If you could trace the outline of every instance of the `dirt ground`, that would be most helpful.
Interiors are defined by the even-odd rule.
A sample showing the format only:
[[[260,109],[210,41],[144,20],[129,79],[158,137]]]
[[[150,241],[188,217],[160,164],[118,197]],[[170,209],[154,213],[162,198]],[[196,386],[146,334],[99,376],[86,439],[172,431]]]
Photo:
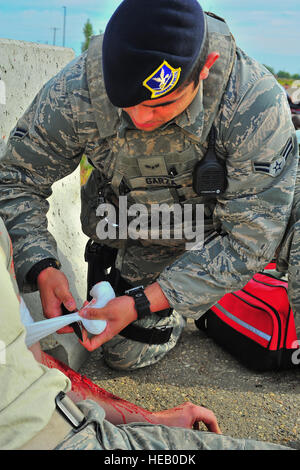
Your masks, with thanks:
[[[300,369],[280,372],[257,372],[249,370],[239,363],[228,353],[196,328],[190,319],[176,347],[160,362],[150,367],[129,372],[111,370],[103,361],[101,349],[93,352],[79,371],[101,387],[123,398],[152,411],[170,408],[186,401],[205,406],[213,410],[217,417],[223,434],[272,442],[300,449]]]

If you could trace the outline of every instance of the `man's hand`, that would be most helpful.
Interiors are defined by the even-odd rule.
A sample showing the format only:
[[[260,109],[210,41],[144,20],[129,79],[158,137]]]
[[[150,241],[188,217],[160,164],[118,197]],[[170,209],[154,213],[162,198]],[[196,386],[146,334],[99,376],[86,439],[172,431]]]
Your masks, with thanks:
[[[116,298],[108,302],[106,306],[100,309],[94,308],[85,308],[87,303],[78,313],[84,318],[95,320],[99,319],[107,321],[107,327],[102,333],[89,339],[87,332],[83,329],[83,346],[90,351],[92,351],[111,339],[127,326],[134,321],[137,320],[137,315],[133,298],[125,295]],[[150,303],[150,311],[155,312],[169,308],[169,303],[158,283],[156,282],[146,287],[145,293]]]
[[[197,406],[190,402],[186,402],[171,409],[152,413],[151,417],[154,424],[164,424],[168,426],[172,426],[193,429],[199,429],[199,422],[203,422],[209,431],[219,434],[221,433],[216,417],[212,411],[202,406]]]
[[[105,320],[107,323],[106,329],[100,334],[88,339],[88,334],[84,328],[82,330],[83,340],[82,344],[87,350],[92,351],[100,347],[104,343],[111,339],[132,322],[137,319],[137,314],[134,305],[134,300],[128,296],[122,296],[111,300],[102,308],[87,308],[84,306],[78,313],[84,318],[95,320]]]
[[[39,290],[44,314],[46,318],[50,318],[62,315],[61,304],[63,303],[64,305],[70,312],[76,310],[76,303],[69,289],[69,284],[67,278],[63,272],[51,267],[50,267],[43,270],[38,276],[37,283]],[[73,333],[73,327],[67,326],[58,331],[58,333]]]

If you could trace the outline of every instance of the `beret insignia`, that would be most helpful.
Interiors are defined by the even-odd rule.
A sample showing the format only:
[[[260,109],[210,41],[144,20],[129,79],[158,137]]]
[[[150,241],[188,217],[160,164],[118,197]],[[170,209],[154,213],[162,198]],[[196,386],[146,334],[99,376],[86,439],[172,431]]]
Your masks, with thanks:
[[[177,83],[180,77],[181,68],[180,67],[176,69],[169,65],[165,59],[162,64],[148,77],[143,81],[143,86],[152,92],[151,99],[160,97],[171,91]]]

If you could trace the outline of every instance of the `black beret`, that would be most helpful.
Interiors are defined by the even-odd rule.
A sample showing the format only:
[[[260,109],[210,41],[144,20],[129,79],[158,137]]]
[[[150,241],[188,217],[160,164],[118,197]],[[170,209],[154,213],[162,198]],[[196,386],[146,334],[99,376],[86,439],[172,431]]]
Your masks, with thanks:
[[[103,67],[104,81],[107,94],[113,105],[123,108],[134,106],[146,100],[158,98],[172,92],[186,80],[199,56],[206,32],[205,22],[203,10],[197,0],[124,0],[114,13],[107,25],[103,40]]]

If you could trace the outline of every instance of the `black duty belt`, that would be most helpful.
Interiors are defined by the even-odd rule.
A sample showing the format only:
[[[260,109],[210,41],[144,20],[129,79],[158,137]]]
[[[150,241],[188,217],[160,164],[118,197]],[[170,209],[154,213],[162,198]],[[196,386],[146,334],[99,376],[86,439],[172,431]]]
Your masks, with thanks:
[[[157,328],[146,328],[142,327],[132,324],[130,324],[118,334],[132,340],[148,344],[163,344],[168,342],[172,333],[173,329],[172,327],[168,328],[167,327]]]

